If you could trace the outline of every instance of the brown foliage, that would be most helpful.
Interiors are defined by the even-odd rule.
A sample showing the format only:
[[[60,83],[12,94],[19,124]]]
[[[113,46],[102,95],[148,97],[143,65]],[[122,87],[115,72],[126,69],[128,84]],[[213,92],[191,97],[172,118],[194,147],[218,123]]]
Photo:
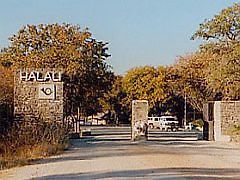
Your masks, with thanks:
[[[18,164],[17,160],[21,162],[26,162],[30,159],[42,158],[42,157],[57,153],[59,150],[63,150],[66,146],[68,142],[68,128],[61,123],[55,122],[45,121],[41,119],[34,119],[32,118],[27,120],[26,119],[20,122],[15,122],[8,131],[1,135],[0,140],[0,164],[2,164],[2,168],[7,167]]]
[[[13,76],[13,72],[12,68],[6,67],[5,67],[0,64],[0,104],[4,103],[8,103],[12,104],[13,100],[13,83],[14,79]]]
[[[0,55],[0,62],[6,66],[16,68],[25,68],[23,67],[32,68],[61,68],[64,72],[65,89],[68,105],[70,106],[68,109],[69,113],[76,113],[76,109],[80,106],[84,114],[91,114],[96,112],[99,108],[99,103],[97,99],[103,95],[103,94],[108,88],[111,83],[112,74],[111,69],[106,60],[110,55],[107,54],[108,46],[107,48],[107,43],[94,39],[88,29],[81,30],[78,25],[64,24],[59,24],[50,24],[28,25],[23,27],[14,35],[10,39],[10,44],[8,48],[3,49]]]
[[[214,55],[213,54],[201,53],[194,53],[196,54],[189,55],[182,57],[179,58],[177,62],[173,66],[169,68],[169,76],[168,78],[175,92],[183,97],[186,95],[189,103],[196,109],[200,111],[202,111],[202,104],[213,96],[211,91],[209,91],[207,83],[207,75],[209,72],[209,66],[214,59]]]

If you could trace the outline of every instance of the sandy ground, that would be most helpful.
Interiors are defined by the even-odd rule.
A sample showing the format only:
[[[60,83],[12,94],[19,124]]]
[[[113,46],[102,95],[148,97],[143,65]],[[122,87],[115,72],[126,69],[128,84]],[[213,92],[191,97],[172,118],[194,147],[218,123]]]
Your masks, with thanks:
[[[0,172],[0,179],[90,179],[180,179],[240,179],[240,146],[229,143],[218,143],[203,141],[197,141],[196,134],[186,133],[161,133],[155,130],[150,136],[149,141],[145,142],[130,142],[129,128],[98,128],[93,130],[94,136],[86,138],[80,140],[78,139],[72,141],[72,148],[67,151],[62,155],[56,156],[36,162],[32,165],[14,168]]]

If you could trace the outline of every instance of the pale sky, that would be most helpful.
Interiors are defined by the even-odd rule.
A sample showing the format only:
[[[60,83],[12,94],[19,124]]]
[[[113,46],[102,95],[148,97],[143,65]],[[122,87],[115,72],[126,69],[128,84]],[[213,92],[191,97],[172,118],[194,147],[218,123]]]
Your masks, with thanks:
[[[150,65],[156,66],[172,64],[178,56],[196,51],[200,42],[190,40],[191,35],[198,29],[199,24],[206,19],[210,19],[224,8],[230,6],[235,2],[240,1],[226,0],[2,0],[0,8],[0,48],[6,47],[9,44],[8,37],[14,34],[22,27],[27,24],[54,23],[64,23],[78,24],[83,28],[88,27],[96,40],[102,40],[109,43],[109,53],[112,55],[108,62],[113,66],[113,70],[118,74],[123,74],[129,69],[137,66]]]

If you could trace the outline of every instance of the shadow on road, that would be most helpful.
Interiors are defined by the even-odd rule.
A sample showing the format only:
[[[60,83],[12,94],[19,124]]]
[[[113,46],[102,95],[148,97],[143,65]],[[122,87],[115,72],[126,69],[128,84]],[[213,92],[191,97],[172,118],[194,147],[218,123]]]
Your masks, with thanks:
[[[186,139],[183,134],[179,133],[175,133],[174,139],[166,139],[168,133],[163,133],[162,132],[163,136],[160,135],[145,142],[134,142],[130,140],[130,133],[123,132],[106,132],[102,131],[102,132],[93,133],[92,136],[88,136],[80,139],[71,139],[71,148],[65,152],[63,156],[49,158],[34,162],[32,164],[40,164],[53,163],[67,161],[91,160],[93,159],[105,157],[114,157],[144,155],[179,154],[180,151],[182,155],[202,154],[201,155],[207,154],[215,156],[218,152],[221,153],[230,149],[231,148],[225,148],[214,146],[210,146],[203,141],[199,141],[190,139]],[[219,152],[215,150],[222,150]]]
[[[240,177],[240,169],[227,169],[223,168],[219,169],[213,168],[214,169],[206,168],[159,168],[158,169],[154,169],[132,170],[121,171],[105,172],[95,172],[87,173],[65,174],[59,174],[41,177],[40,178],[36,178],[37,180],[50,179],[99,179],[105,178],[113,179],[111,178],[132,179],[138,178],[155,179],[177,179],[175,178],[186,179],[239,179]]]

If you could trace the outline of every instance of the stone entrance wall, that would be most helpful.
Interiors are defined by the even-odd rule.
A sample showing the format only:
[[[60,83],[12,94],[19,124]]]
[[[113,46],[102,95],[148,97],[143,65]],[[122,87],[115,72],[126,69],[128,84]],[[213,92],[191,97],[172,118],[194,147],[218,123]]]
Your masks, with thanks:
[[[132,140],[147,140],[148,130],[148,101],[144,100],[133,100],[132,103],[132,121],[131,125],[132,131]]]
[[[222,122],[221,126],[223,134],[228,134],[230,128],[235,125],[240,125],[240,101],[232,101],[226,102],[228,101],[222,101],[221,104],[221,116]]]
[[[57,80],[51,77],[54,72],[61,72],[56,69],[36,69],[38,70],[30,69],[25,69],[23,70],[19,70],[15,72],[14,83],[14,114],[16,118],[25,118],[40,117],[44,119],[44,120],[59,121],[63,119],[63,83],[60,79],[61,77]],[[39,76],[34,78],[34,75]],[[29,73],[34,72],[31,74]]]
[[[208,124],[209,128],[207,129],[208,131],[209,140],[222,141],[230,141],[231,137],[230,136],[230,132],[231,128],[235,125],[239,125],[240,123],[240,101],[217,101],[213,102],[209,102],[204,105],[204,119],[207,124]]]

